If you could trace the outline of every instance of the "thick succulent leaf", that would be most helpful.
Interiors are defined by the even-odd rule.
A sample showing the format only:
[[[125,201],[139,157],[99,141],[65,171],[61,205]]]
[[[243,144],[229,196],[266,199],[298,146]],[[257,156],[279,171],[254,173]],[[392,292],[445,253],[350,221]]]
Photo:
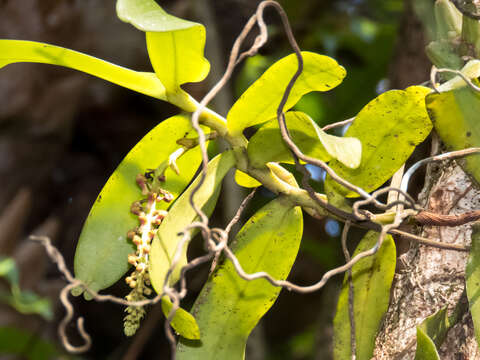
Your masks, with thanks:
[[[436,348],[435,344],[431,338],[424,332],[424,330],[417,326],[417,346],[415,356],[415,360],[440,360],[440,358]]]
[[[345,136],[354,137],[360,140],[362,144],[362,159],[359,167],[355,169],[348,168],[337,160],[333,160],[330,165],[339,176],[362,188],[368,192],[375,190],[387,181],[405,162],[418,144],[422,142],[430,133],[432,126],[425,107],[425,96],[431,91],[427,87],[413,86],[403,90],[393,90],[383,93],[364,107],[356,117],[354,122],[346,132]],[[348,196],[355,196],[356,194],[336,184],[331,185],[338,193]],[[326,181],[334,182],[328,176]]]
[[[120,19],[133,25],[139,29],[146,32],[146,41],[151,63],[159,79],[169,92],[177,92],[180,85],[189,82],[197,82],[203,80],[209,72],[210,64],[203,56],[206,37],[205,29],[203,25],[178,18],[168,14],[153,0],[117,0],[117,14]]]
[[[176,91],[180,85],[185,83],[202,81],[208,74],[210,69],[210,65],[203,55],[205,44],[206,35],[204,27],[200,25],[188,29],[172,32],[147,32],[146,37],[149,56],[153,67],[158,77],[168,91]]]
[[[194,317],[190,313],[180,307],[176,312],[170,324],[179,335],[187,339],[196,340],[200,339],[200,333],[198,325]],[[168,317],[173,305],[167,297],[163,297],[161,305],[165,317]]]
[[[243,187],[248,188],[253,188],[261,186],[262,184],[258,181],[247,174],[239,170],[236,170],[235,175],[235,180],[237,184]]]
[[[372,358],[376,335],[380,327],[382,319],[388,307],[391,285],[395,271],[396,255],[395,245],[391,236],[387,235],[381,247],[375,255],[360,260],[352,269],[352,275],[354,290],[354,298],[353,302],[356,334],[356,360],[368,360]],[[345,277],[337,306],[337,310],[334,320],[334,358],[340,360],[352,358],[350,340],[350,324],[348,306],[349,287],[347,275]],[[379,233],[371,231],[366,234],[357,247],[353,256],[373,247],[378,239]]]
[[[264,279],[245,281],[239,277],[230,261],[225,261],[212,275],[202,290],[194,306],[192,311],[200,327],[201,341],[181,342],[177,348],[177,360],[194,359],[218,359],[243,360],[245,348],[248,336],[260,319],[272,305],[280,292],[280,288],[273,286]],[[241,265],[247,273],[266,271],[275,278],[286,279],[297,255],[302,234],[303,223],[301,210],[282,198],[277,198],[259,210],[241,229],[232,245],[233,250]]]
[[[469,308],[472,316],[477,343],[480,344],[480,267],[480,224],[474,224],[472,231],[472,243],[466,269],[466,290],[469,304]]]
[[[190,203],[190,195],[200,180],[198,176],[172,207],[160,226],[152,243],[150,262],[150,275],[153,287],[158,293],[162,292],[167,271],[170,267],[172,257],[175,253],[178,244],[182,237],[180,233],[189,225],[197,219],[197,215]],[[194,197],[195,204],[202,209],[208,216],[213,212],[220,189],[222,180],[227,173],[235,164],[235,158],[232,151],[228,151],[219,155],[210,161],[208,165],[206,178],[203,184]],[[178,281],[181,268],[187,263],[187,246],[183,247],[180,260],[170,280],[172,284]]]
[[[131,24],[141,31],[148,32],[168,32],[188,29],[197,26],[201,26],[200,24],[182,19],[171,15],[167,13],[153,0],[117,0],[116,7],[117,16],[123,21]]]
[[[463,87],[455,90],[437,94],[433,93],[426,98],[426,102],[430,117],[437,132],[440,137],[449,150],[459,150],[470,147],[476,147],[480,146],[480,123],[477,118],[480,113],[480,94],[472,90],[468,87]],[[480,183],[480,156],[474,155],[468,157],[460,163],[468,173],[474,177],[476,181]]]
[[[333,136],[326,133],[306,114],[302,112],[291,111],[285,114],[285,118],[288,130],[293,140],[303,153],[307,155],[323,161],[328,161],[332,158],[337,159],[345,165],[354,168],[359,166],[361,158],[361,144],[358,139]],[[274,162],[295,163],[290,151],[283,141],[279,128],[277,119],[273,119],[261,127],[250,140],[248,146],[248,153],[250,161],[253,166],[259,167],[268,162]]]
[[[81,71],[127,88],[159,99],[166,100],[165,88],[154,73],[134,71],[88,55],[68,49],[56,46],[38,42],[15,40],[0,40],[0,68],[9,64],[21,62],[31,62],[57,65],[66,67]]]
[[[262,123],[274,118],[286,87],[298,68],[296,54],[291,54],[272,65],[255,83],[251,85],[232,107],[227,116],[227,124],[230,131],[235,134],[241,132],[247,127]],[[284,108],[284,112],[295,105],[303,95],[313,91],[327,91],[340,84],[346,74],[345,69],[332,58],[310,52],[302,52],[304,64],[303,72],[296,81]]]
[[[127,272],[130,266],[127,262],[127,256],[134,251],[134,246],[126,237],[127,232],[138,225],[138,218],[130,212],[130,207],[133,202],[144,198],[135,180],[137,174],[144,173],[149,169],[155,169],[180,147],[175,140],[195,133],[190,123],[190,119],[185,116],[174,116],[162,122],[145,136],[127,155],[106,183],[96,200],[85,223],[77,246],[74,265],[76,277],[84,281],[93,290],[101,290],[111,285]],[[180,172],[179,176],[169,168],[165,172],[166,181],[162,187],[177,197],[186,187],[194,175],[200,161],[200,154],[198,149],[192,149],[185,153],[177,162]],[[158,207],[165,209],[170,205],[162,201]]]

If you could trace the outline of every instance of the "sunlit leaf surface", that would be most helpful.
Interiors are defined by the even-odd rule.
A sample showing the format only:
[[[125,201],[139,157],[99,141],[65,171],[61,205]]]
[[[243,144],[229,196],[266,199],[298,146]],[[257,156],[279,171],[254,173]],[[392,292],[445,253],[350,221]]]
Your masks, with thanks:
[[[144,198],[135,180],[137,174],[144,173],[150,169],[154,169],[168,159],[169,155],[180,147],[175,141],[195,132],[190,124],[190,119],[185,116],[174,116],[162,122],[145,136],[127,155],[109,179],[98,196],[85,223],[77,246],[74,265],[76,277],[84,281],[92,289],[98,291],[111,285],[123,276],[130,266],[127,262],[127,256],[134,251],[134,245],[125,237],[128,231],[138,226],[138,218],[129,211],[133,202]],[[189,151],[176,162],[180,170],[179,176],[169,168],[165,172],[166,180],[163,187],[177,197],[189,183],[194,174],[200,162],[200,154],[197,148]],[[169,204],[161,201],[159,208],[167,208]]]
[[[369,103],[360,111],[352,125],[346,131],[345,136],[359,139],[362,144],[362,157],[360,166],[354,169],[349,168],[336,160],[332,161],[330,165],[339,176],[369,192],[375,190],[387,181],[405,162],[418,144],[422,142],[430,133],[432,125],[427,113],[425,102],[425,97],[431,90],[427,88],[413,85],[405,90],[393,90],[385,92]],[[338,193],[355,197],[354,193],[335,184],[331,185]],[[328,176],[326,181],[334,182]]]
[[[198,218],[197,214],[190,204],[190,194],[198,183],[200,179],[198,176],[172,207],[160,226],[152,243],[151,257],[150,258],[151,266],[150,273],[152,284],[157,293],[161,293],[164,285],[165,278],[178,244],[182,237],[181,233],[184,229]],[[202,209],[208,216],[212,213],[216,203],[221,186],[221,182],[226,174],[235,164],[235,158],[232,151],[228,151],[219,155],[210,161],[207,170],[207,175],[203,184],[194,197],[195,204]],[[180,260],[172,276],[170,283],[175,283],[179,278],[179,271],[187,262],[187,245],[181,251]]]
[[[31,62],[57,65],[81,71],[138,92],[160,99],[166,100],[165,88],[154,73],[146,72],[137,72],[79,52],[56,46],[38,42],[18,40],[0,40],[0,68],[9,64],[23,62]]]
[[[238,276],[230,261],[225,261],[212,275],[202,290],[192,310],[200,328],[201,340],[190,342],[185,341],[179,344],[177,350],[177,359],[218,359],[243,360],[247,338],[260,319],[272,305],[280,292],[280,288],[275,287],[263,279],[245,281]],[[242,228],[232,244],[233,251],[246,272],[266,271],[276,279],[285,279],[290,271],[298,251],[302,234],[303,223],[301,209],[293,206],[282,198],[277,198],[259,210]]]
[[[438,94],[433,93],[427,97],[426,102],[430,117],[434,125],[436,131],[449,150],[461,150],[470,147],[480,147],[480,124],[479,120],[480,108],[480,94],[467,87],[463,87],[458,89]],[[473,176],[477,182],[480,182],[480,155],[472,155],[459,162],[467,172]]]
[[[333,158],[337,159],[349,167],[356,168],[360,163],[362,147],[360,141],[354,138],[341,137],[330,135],[321,130],[318,126],[306,113],[290,111],[285,114],[285,119],[290,135],[295,143],[304,154],[318,159],[324,161],[328,161]],[[290,151],[282,139],[277,119],[273,119],[260,128],[249,141],[248,150],[249,158],[253,166],[259,167],[268,162],[274,162],[295,163]]]
[[[274,118],[287,85],[297,69],[297,59],[294,53],[274,63],[254,84],[246,90],[229,111],[227,118],[228,129],[233,133],[239,133],[247,127],[262,123]],[[329,57],[309,52],[302,52],[304,63],[304,70],[297,80],[286,103],[284,111],[286,111],[295,105],[303,95],[313,91],[327,91],[340,84],[346,74],[345,69],[333,59]]]
[[[205,29],[201,24],[181,19],[168,14],[153,0],[117,0],[117,14],[120,19],[133,25],[140,30],[145,31],[148,51],[152,65],[159,79],[169,92],[175,93],[180,91],[179,86],[185,83],[202,81],[207,75],[210,68],[209,62],[203,56],[206,36]]]

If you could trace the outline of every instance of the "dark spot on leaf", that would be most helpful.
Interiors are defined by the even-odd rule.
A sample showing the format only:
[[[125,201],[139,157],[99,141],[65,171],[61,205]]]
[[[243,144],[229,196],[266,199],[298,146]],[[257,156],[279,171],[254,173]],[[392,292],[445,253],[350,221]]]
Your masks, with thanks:
[[[471,136],[471,132],[469,131],[467,131],[466,136],[469,137]]]

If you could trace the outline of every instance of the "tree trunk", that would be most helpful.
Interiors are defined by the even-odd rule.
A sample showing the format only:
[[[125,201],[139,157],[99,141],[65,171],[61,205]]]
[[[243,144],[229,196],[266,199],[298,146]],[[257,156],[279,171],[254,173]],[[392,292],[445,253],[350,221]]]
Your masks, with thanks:
[[[375,359],[414,359],[416,347],[416,327],[426,318],[447,305],[450,314],[459,301],[466,301],[462,297],[465,287],[465,270],[468,253],[434,248],[412,243],[410,249],[398,258],[398,265],[391,294],[391,302],[381,330],[376,340]],[[419,198],[420,204],[432,212],[444,214],[457,214],[478,208],[480,204],[480,192],[459,166],[454,162],[433,166],[429,170],[426,184]],[[480,353],[474,337],[472,321],[470,316],[467,312],[461,318],[460,322],[449,331],[446,339],[439,351],[442,359],[480,359]],[[451,228],[426,226],[418,230],[422,236],[447,243],[470,245],[471,239],[471,224]]]

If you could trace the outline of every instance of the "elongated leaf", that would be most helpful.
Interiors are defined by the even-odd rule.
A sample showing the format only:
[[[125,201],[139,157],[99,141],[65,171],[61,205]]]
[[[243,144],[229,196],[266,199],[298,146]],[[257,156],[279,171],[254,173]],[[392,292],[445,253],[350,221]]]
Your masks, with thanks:
[[[317,124],[305,113],[292,111],[286,113],[285,116],[287,127],[292,138],[296,144],[304,154],[325,161],[335,158],[347,166],[354,168],[360,164],[361,156],[361,144],[359,140],[354,138],[347,138],[334,136],[327,134],[319,128]],[[273,119],[261,127],[249,141],[248,149],[248,154],[252,165],[258,167],[263,165],[268,162],[274,162],[295,163],[290,151],[282,139],[277,119]]]
[[[164,161],[168,159],[169,155],[180,147],[175,141],[194,132],[187,116],[174,116],[162,122],[144,137],[127,155],[106,183],[96,200],[84,225],[77,247],[74,264],[76,277],[84,281],[92,290],[101,290],[111,285],[119,279],[129,268],[127,261],[128,254],[133,252],[134,246],[126,237],[127,232],[138,225],[138,218],[130,212],[130,207],[133,202],[143,198],[140,189],[137,185],[135,179],[137,174],[144,173],[149,169],[154,169]],[[176,162],[180,170],[180,175],[175,174],[170,168],[165,171],[166,181],[162,187],[172,193],[176,197],[181,193],[190,181],[194,174],[200,161],[200,154],[198,149],[191,149]],[[158,207],[164,209],[168,207],[167,203],[161,202]]]
[[[354,290],[354,298],[353,303],[354,309],[356,344],[356,360],[368,360],[372,357],[377,333],[389,303],[390,289],[395,270],[396,254],[395,245],[391,236],[387,235],[381,247],[375,255],[360,260],[352,269],[352,275]],[[347,276],[345,277],[337,306],[337,310],[334,320],[334,359],[341,360],[351,358],[350,331],[350,325],[348,303],[349,286]],[[371,231],[366,234],[357,247],[353,256],[373,247],[377,241],[379,234]]]
[[[480,95],[468,87],[463,87],[458,89],[438,94],[433,93],[426,98],[426,102],[430,117],[438,134],[449,150],[459,150],[470,147],[475,147],[480,146],[480,124],[478,120],[478,114],[480,114]],[[474,155],[470,156],[460,163],[467,172],[474,177],[477,182],[480,182],[480,156]]]
[[[162,291],[167,271],[170,267],[172,257],[175,253],[178,243],[182,238],[181,232],[197,218],[197,214],[190,204],[190,194],[197,185],[200,179],[198,176],[172,207],[160,226],[152,243],[151,256],[150,258],[151,264],[150,274],[153,286],[157,293],[161,293]],[[235,158],[232,151],[227,151],[217,156],[209,162],[207,170],[207,175],[203,184],[194,197],[195,204],[202,209],[209,215],[213,212],[223,178],[226,174],[235,164]],[[182,249],[181,258],[171,278],[171,283],[175,283],[179,278],[179,271],[187,262],[186,252],[187,246]]]
[[[480,344],[480,300],[479,302],[480,294],[480,224],[474,224],[472,230],[472,243],[466,269],[466,290],[469,304],[469,308],[472,316],[477,343]]]
[[[81,71],[127,88],[159,99],[166,100],[165,88],[154,73],[134,71],[88,55],[68,49],[56,46],[38,42],[15,40],[0,40],[0,68],[9,64],[21,62],[31,62],[57,65],[66,67]]]
[[[229,130],[233,133],[239,133],[247,127],[262,123],[274,118],[282,97],[287,85],[297,69],[297,60],[295,54],[291,54],[275,63],[252,85],[246,91],[233,106],[227,116],[227,123]],[[313,91],[327,91],[340,84],[346,74],[345,69],[337,63],[333,58],[309,52],[302,52],[304,63],[303,71],[297,80],[286,103],[284,111],[286,111],[295,105],[303,95]]]
[[[253,188],[261,186],[262,184],[258,181],[247,174],[239,170],[236,170],[235,175],[235,180],[237,184],[243,187],[249,188]]]
[[[413,85],[405,90],[393,90],[383,93],[364,107],[357,116],[354,122],[346,132],[345,136],[354,137],[360,140],[362,144],[362,159],[359,167],[355,169],[350,169],[336,160],[332,161],[330,165],[339,176],[362,188],[368,192],[375,190],[388,180],[405,162],[418,144],[422,142],[430,133],[432,126],[425,107],[425,96],[429,93],[430,89]],[[348,196],[355,196],[355,193],[351,192],[336,184],[331,185],[341,194]],[[327,181],[334,181],[327,176]]]
[[[417,346],[415,356],[415,360],[440,360],[440,358],[436,348],[435,344],[431,338],[419,327],[417,327]]]
[[[243,360],[245,348],[248,336],[260,319],[273,304],[280,291],[265,280],[245,281],[239,277],[230,261],[225,261],[208,280],[193,308],[193,313],[200,327],[201,341],[180,343],[177,349],[177,360],[198,359],[218,359]],[[303,223],[301,209],[293,206],[283,198],[277,198],[259,210],[241,229],[232,246],[234,253],[247,273],[266,271],[275,278],[285,279],[290,271],[298,251],[302,233]]]
[[[196,340],[200,339],[200,332],[197,323],[195,319],[190,313],[180,307],[176,312],[170,324],[178,334],[187,339]],[[161,306],[165,317],[168,317],[173,305],[169,299],[163,296]]]
[[[117,14],[120,19],[133,25],[146,33],[147,46],[151,62],[158,77],[168,92],[178,92],[180,85],[189,82],[197,82],[203,80],[208,74],[210,67],[209,62],[203,57],[206,35],[204,26],[200,24],[178,18],[168,14],[153,0],[117,0]]]

